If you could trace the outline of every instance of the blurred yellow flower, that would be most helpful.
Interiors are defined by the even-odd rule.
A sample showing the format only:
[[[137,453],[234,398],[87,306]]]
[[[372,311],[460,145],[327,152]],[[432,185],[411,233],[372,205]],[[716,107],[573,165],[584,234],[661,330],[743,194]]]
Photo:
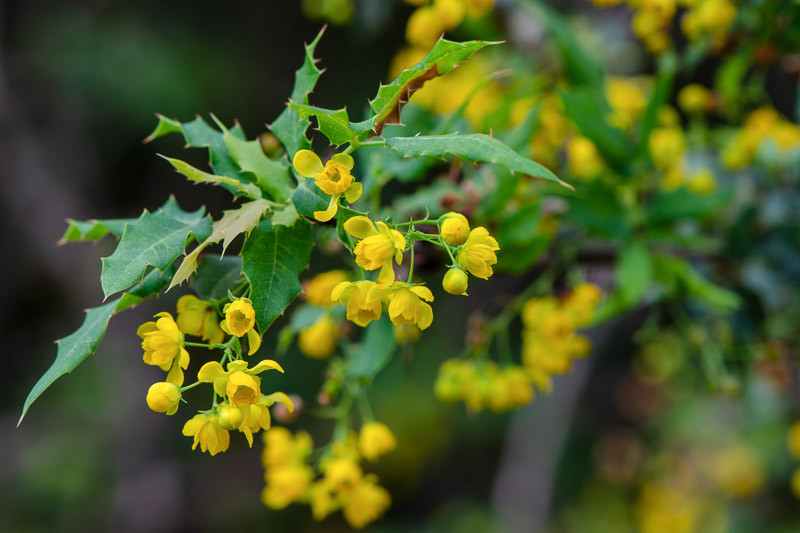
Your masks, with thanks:
[[[396,447],[396,439],[392,432],[385,424],[378,422],[370,422],[363,425],[360,431],[358,439],[358,448],[362,456],[372,463],[379,457],[392,450]]]
[[[356,529],[361,529],[371,522],[382,516],[391,503],[391,498],[387,490],[376,484],[374,476],[365,476],[354,488],[348,495],[343,510],[343,515],[350,526]]]
[[[714,175],[708,168],[703,168],[693,173],[689,178],[686,185],[690,192],[700,195],[708,195],[714,192],[716,188],[716,180]]]
[[[424,6],[415,10],[409,18],[406,27],[406,39],[410,44],[426,48],[432,48],[444,31],[445,28],[436,10],[431,6]]]
[[[298,338],[298,347],[306,356],[317,359],[324,359],[330,357],[335,351],[338,344],[339,336],[339,326],[327,315],[323,315],[311,326],[300,331]]]
[[[800,460],[800,419],[792,424],[789,430],[787,438],[787,442],[788,448],[790,453],[795,459]]]
[[[705,112],[711,104],[712,97],[710,91],[701,85],[697,84],[690,84],[681,89],[678,95],[678,105],[684,112],[692,114],[697,114]]]
[[[575,134],[569,141],[566,147],[568,169],[577,179],[589,180],[594,178],[604,170],[604,162],[593,142],[587,138]]]
[[[331,292],[335,286],[342,282],[347,281],[348,277],[344,271],[340,270],[334,270],[318,274],[309,282],[305,288],[305,297],[307,302],[318,307],[330,307],[335,305],[335,300],[331,298]]]

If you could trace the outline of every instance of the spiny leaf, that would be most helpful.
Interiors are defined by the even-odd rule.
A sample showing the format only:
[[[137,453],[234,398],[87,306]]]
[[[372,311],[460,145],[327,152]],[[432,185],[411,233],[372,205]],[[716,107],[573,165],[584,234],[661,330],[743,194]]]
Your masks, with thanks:
[[[502,165],[513,171],[519,172],[560,184],[568,188],[573,189],[570,185],[564,182],[544,166],[522,156],[500,141],[485,134],[450,134],[434,136],[397,137],[387,139],[386,145],[390,150],[394,150],[404,157],[412,157],[429,156],[444,159],[448,153],[473,163],[486,162]]]
[[[144,212],[141,217],[127,224],[117,247],[111,256],[102,259],[101,285],[106,297],[125,289],[141,281],[148,266],[153,266],[159,270],[164,271],[184,251],[187,238],[191,235],[199,241],[207,237],[211,230],[211,220],[204,212],[204,207],[192,213],[183,212],[172,197],[159,211],[154,213]]]
[[[243,272],[251,284],[250,298],[256,313],[256,321],[260,332],[264,332],[302,290],[298,277],[300,273],[308,264],[313,243],[311,224],[304,220],[300,220],[292,227],[272,225],[271,220],[265,220],[253,231],[242,249]]]
[[[329,202],[317,193],[318,189],[314,184],[314,179],[306,179],[301,182],[291,195],[291,200],[299,214],[310,217],[313,216],[314,212],[326,209]]]
[[[223,176],[218,176],[204,172],[196,168],[181,160],[167,157],[159,154],[162,158],[166,160],[180,173],[192,182],[199,183],[226,184],[234,189],[238,189],[239,193],[254,199],[261,199],[261,191],[258,186],[252,183],[234,179]]]
[[[300,116],[305,119],[310,116],[315,116],[318,122],[320,132],[324,134],[329,140],[332,145],[338,146],[346,143],[350,143],[357,139],[364,138],[371,130],[371,122],[354,123],[350,122],[347,110],[344,108],[337,110],[332,110],[320,108],[313,106],[290,102],[289,106],[297,111]]]
[[[287,106],[269,127],[272,132],[282,143],[290,160],[294,157],[295,153],[301,149],[309,149],[311,145],[305,134],[310,122],[306,117],[301,119],[296,110]],[[314,56],[314,51],[325,29],[324,26],[315,39],[309,44],[305,46],[305,56],[303,64],[296,72],[295,81],[290,100],[296,103],[308,104],[308,94],[313,91],[321,72],[316,66]]]
[[[281,209],[276,209],[272,217],[272,221],[273,225],[278,225],[293,226],[299,218],[298,213],[293,203],[290,202]]]
[[[407,103],[412,94],[423,86],[425,82],[435,77],[444,75],[461,62],[467,59],[475,52],[488,45],[499,44],[495,42],[473,41],[459,43],[440,38],[431,51],[417,64],[402,71],[395,80],[389,84],[380,86],[377,95],[370,103],[373,115],[370,119],[372,127],[376,134],[380,135],[385,125],[390,124],[399,124],[402,107]]]
[[[281,202],[289,198],[292,190],[292,186],[288,167],[280,162],[269,159],[262,150],[260,142],[256,140],[248,141],[241,139],[226,129],[222,137],[234,160],[243,172],[250,173],[254,178],[259,187],[266,192],[274,199]]]
[[[269,206],[269,201],[262,199],[242,204],[238,209],[224,211],[222,218],[213,223],[211,234],[190,253],[186,256],[177,270],[170,283],[167,291],[187,280],[197,268],[197,261],[200,253],[209,245],[223,241],[223,254],[230,242],[240,234],[249,232],[257,225],[262,216]]]
[[[18,424],[19,425],[33,402],[53,383],[63,375],[70,372],[96,350],[104,335],[108,324],[113,314],[129,308],[157,293],[165,286],[168,276],[161,276],[160,272],[153,270],[143,279],[142,285],[127,292],[120,297],[97,307],[87,310],[83,323],[75,332],[57,341],[57,357],[51,366],[40,378],[33,387],[26,398]]]
[[[114,219],[98,220],[80,221],[72,219],[67,219],[68,226],[64,234],[57,244],[61,245],[69,242],[86,241],[94,241],[99,240],[110,233],[118,238],[122,235],[126,223],[132,222],[137,219]]]

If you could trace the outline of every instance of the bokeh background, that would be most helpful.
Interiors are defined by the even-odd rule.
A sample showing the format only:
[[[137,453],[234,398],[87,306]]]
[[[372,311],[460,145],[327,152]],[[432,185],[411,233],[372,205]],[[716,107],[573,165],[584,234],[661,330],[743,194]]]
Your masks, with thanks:
[[[303,56],[302,44],[314,38],[323,23],[297,2],[5,1],[0,6],[0,235],[6,250],[0,277],[0,337],[4,343],[0,403],[0,531],[348,531],[338,515],[316,524],[305,506],[270,512],[258,498],[263,485],[259,445],[249,449],[237,438],[228,452],[214,457],[190,451],[190,440],[180,434],[181,421],[148,411],[143,397],[159,371],[142,364],[136,327],[158,311],[173,308],[178,294],[170,293],[113,319],[99,351],[71,374],[58,381],[35,404],[20,427],[15,429],[25,395],[56,355],[52,341],[73,331],[83,318],[79,311],[101,302],[99,258],[112,253],[113,241],[56,247],[68,217],[77,219],[136,217],[143,207],[154,211],[173,193],[186,211],[206,205],[215,218],[229,205],[225,191],[190,185],[156,154],[182,157],[199,168],[206,162],[203,151],[184,151],[177,136],[141,143],[154,126],[156,111],[183,121],[212,112],[226,124],[238,120],[249,137],[258,136],[282,109]],[[785,448],[786,418],[797,409],[796,367],[789,357],[765,365],[732,394],[708,390],[701,379],[685,378],[676,397],[636,376],[642,355],[633,335],[645,323],[647,312],[641,309],[588,333],[596,351],[556,381],[554,392],[511,414],[467,414],[462,405],[441,405],[431,389],[440,362],[462,350],[464,303],[443,297],[437,301],[435,321],[410,360],[398,357],[379,377],[372,392],[374,410],[400,437],[398,449],[383,460],[376,470],[393,497],[393,506],[373,531],[483,532],[488,531],[635,531],[644,496],[638,482],[644,465],[657,470],[659,457],[675,471],[695,468],[706,456],[692,457],[681,442],[715,429],[721,419],[738,434],[754,434],[759,467],[770,480],[769,494],[753,497],[723,520],[730,530],[749,531],[769,523],[768,531],[794,531],[798,508],[787,486],[793,465]],[[405,24],[414,7],[401,2],[357,0],[348,23],[330,25],[316,51],[326,70],[312,97],[316,106],[348,109],[358,117],[405,40]],[[623,9],[599,11],[588,2],[550,2],[581,19],[575,26],[602,45],[597,53],[620,74],[651,73],[655,67],[629,34],[630,13]],[[293,348],[282,361],[287,373],[269,384],[314,399],[325,364],[303,361]],[[514,26],[509,46],[545,47],[542,24],[526,19],[491,26],[485,38],[496,38],[500,27]],[[797,82],[779,72],[766,80],[775,106],[790,117],[795,109]],[[470,302],[488,299],[497,287],[513,290],[519,283],[500,275],[492,287],[475,286]],[[603,285],[612,277],[613,264],[586,264],[586,277]],[[730,459],[731,468],[754,459],[745,452]],[[325,439],[327,428],[308,424],[311,433]],[[498,1],[498,17],[508,16],[507,2]],[[729,503],[714,501],[722,515]]]

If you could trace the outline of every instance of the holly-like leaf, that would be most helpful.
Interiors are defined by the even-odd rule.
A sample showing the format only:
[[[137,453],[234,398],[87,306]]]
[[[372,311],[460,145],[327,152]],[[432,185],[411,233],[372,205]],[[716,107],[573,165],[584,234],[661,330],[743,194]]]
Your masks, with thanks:
[[[319,190],[314,183],[314,179],[307,179],[300,182],[292,194],[291,200],[299,214],[310,217],[313,216],[314,212],[326,209],[328,201],[319,194]]]
[[[284,201],[291,195],[292,185],[288,166],[280,162],[269,159],[263,151],[260,142],[256,140],[248,141],[242,139],[233,134],[229,130],[225,130],[223,137],[224,141],[237,165],[240,167],[241,171],[252,175],[257,185],[277,201]]]
[[[69,242],[88,241],[94,241],[99,240],[110,233],[118,238],[122,235],[126,224],[136,220],[137,219],[114,219],[98,220],[80,221],[72,219],[67,219],[68,226],[64,234],[57,244],[61,245]]]
[[[574,188],[561,180],[547,168],[533,161],[522,156],[500,141],[485,134],[473,134],[463,135],[453,134],[431,136],[397,137],[387,139],[386,146],[391,150],[397,151],[401,156],[417,158],[423,156],[429,156],[444,159],[447,153],[473,163],[486,162],[502,165],[513,172],[520,172],[535,177],[558,183],[570,189]]]
[[[332,145],[338,146],[346,143],[350,143],[355,140],[365,138],[370,133],[372,129],[370,121],[355,123],[350,122],[348,113],[346,109],[332,110],[320,108],[313,106],[290,102],[289,106],[297,111],[300,117],[304,119],[310,116],[316,116],[319,131],[327,137]]]
[[[289,202],[281,209],[276,209],[272,217],[272,221],[273,225],[293,226],[299,218],[299,215],[293,203]]]
[[[243,270],[251,285],[250,298],[254,306],[259,331],[263,333],[277,317],[281,315],[302,289],[298,278],[301,271],[307,267],[313,243],[311,224],[304,220],[300,220],[292,227],[273,225],[270,220],[264,220],[250,235],[242,250]]]
[[[240,256],[223,256],[208,254],[203,256],[199,262],[196,275],[192,282],[192,287],[203,300],[217,300],[225,297],[237,284],[242,278],[242,261]]]
[[[170,276],[161,276],[160,272],[152,270],[144,279],[141,285],[127,292],[120,297],[97,307],[87,310],[83,323],[75,332],[57,341],[57,353],[56,358],[52,365],[39,379],[33,387],[26,398],[18,425],[22,420],[33,402],[51,385],[60,377],[72,371],[83,361],[96,350],[104,335],[112,315],[129,308],[137,304],[162,290]]]
[[[283,111],[269,127],[272,132],[282,143],[290,160],[294,157],[295,153],[301,149],[309,149],[311,145],[305,134],[309,125],[309,120],[298,115],[297,111],[288,106]],[[317,68],[314,56],[314,51],[325,29],[324,27],[312,42],[305,46],[305,56],[303,64],[295,73],[295,83],[289,100],[299,104],[308,104],[308,94],[312,92],[322,71]]]
[[[101,286],[106,297],[132,286],[141,280],[148,267],[152,266],[163,272],[184,251],[187,238],[191,235],[198,241],[205,239],[211,231],[211,219],[205,213],[204,207],[192,213],[182,211],[172,197],[159,211],[152,213],[146,211],[136,220],[126,224],[123,234],[117,247],[111,256],[102,259]]]
[[[348,377],[370,380],[389,362],[396,347],[394,340],[394,333],[392,325],[388,317],[384,316],[377,320],[372,322],[367,326],[361,343],[348,355],[346,370]]]
[[[176,170],[190,180],[196,183],[226,184],[233,189],[239,190],[237,195],[244,195],[254,199],[259,199],[262,197],[260,188],[253,183],[222,176],[218,176],[204,172],[181,160],[168,157],[158,154],[163,158],[169,162]]]
[[[369,104],[374,115],[369,119],[374,132],[379,135],[387,124],[399,124],[402,107],[407,103],[413,93],[424,85],[426,81],[445,74],[454,68],[460,63],[485,46],[500,43],[479,41],[455,42],[440,38],[431,51],[419,62],[415,65],[402,71],[395,80],[386,85],[381,85],[375,97]]]
[[[249,232],[257,225],[263,214],[267,211],[269,204],[268,200],[261,199],[243,204],[237,209],[224,211],[222,218],[213,223],[212,233],[190,253],[185,257],[172,279],[167,290],[171,290],[174,286],[179,285],[190,277],[196,271],[199,254],[209,245],[223,241],[223,255],[230,242],[240,234]]]

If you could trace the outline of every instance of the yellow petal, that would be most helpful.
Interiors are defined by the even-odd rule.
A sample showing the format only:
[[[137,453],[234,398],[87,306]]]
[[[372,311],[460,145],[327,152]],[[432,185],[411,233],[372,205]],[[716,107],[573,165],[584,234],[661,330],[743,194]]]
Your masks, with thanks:
[[[392,266],[391,261],[387,261],[381,268],[378,278],[378,285],[383,286],[389,286],[395,279],[395,274]]]
[[[418,313],[416,319],[417,326],[422,330],[423,330],[430,326],[433,319],[433,315],[431,306],[424,302],[420,302]]]
[[[222,367],[219,362],[211,361],[203,365],[198,372],[198,381],[210,383],[218,379],[226,377],[227,375],[225,371]]]
[[[321,222],[326,222],[332,219],[335,215],[338,209],[338,200],[341,195],[333,195],[329,203],[328,209],[324,211],[314,211],[314,218]]]
[[[254,367],[247,372],[253,374],[257,374],[269,369],[279,370],[282,374],[284,371],[280,365],[276,361],[267,359],[261,361]]]
[[[350,186],[345,192],[345,196],[348,203],[352,203],[356,201],[361,197],[362,193],[362,184],[359,182],[353,182]]]
[[[348,154],[338,153],[332,156],[332,160],[345,166],[348,170],[352,169],[354,165],[354,161],[352,157]]]
[[[356,287],[354,283],[348,281],[344,281],[339,283],[332,289],[331,294],[331,301],[337,301],[344,306],[350,294],[354,291]]]
[[[319,157],[312,151],[303,149],[297,152],[293,159],[293,165],[296,171],[303,176],[310,178],[314,177],[325,168],[324,167]]]
[[[375,301],[386,297],[391,294],[395,290],[391,287],[383,287],[379,285],[375,285],[371,287],[366,297],[366,302],[369,303],[375,302]]]
[[[261,336],[256,332],[254,328],[247,331],[247,336],[249,347],[248,351],[248,355],[253,355],[260,348],[261,342]]]
[[[415,286],[410,288],[410,291],[415,294],[419,297],[427,301],[433,301],[434,298],[432,293],[427,287],[421,286]]]
[[[271,405],[277,402],[283,404],[290,413],[294,411],[294,404],[289,396],[282,392],[276,392],[269,395],[264,396],[263,400],[267,405]]]
[[[165,381],[173,384],[178,387],[182,386],[184,379],[184,375],[182,370],[178,364],[174,364],[171,368],[168,373]]]
[[[347,220],[344,225],[345,231],[357,239],[362,240],[366,238],[377,234],[375,227],[370,219],[364,216],[355,216]]]

